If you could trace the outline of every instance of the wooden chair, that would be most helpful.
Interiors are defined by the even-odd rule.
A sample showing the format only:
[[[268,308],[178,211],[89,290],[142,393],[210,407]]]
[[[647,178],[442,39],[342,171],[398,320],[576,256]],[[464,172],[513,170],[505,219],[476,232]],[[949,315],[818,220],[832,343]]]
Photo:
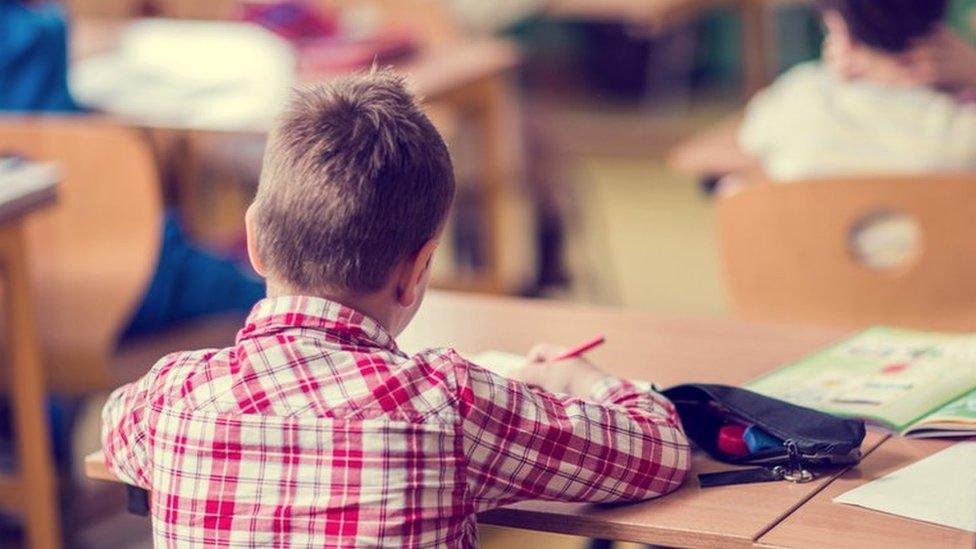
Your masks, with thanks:
[[[69,395],[83,395],[93,391],[110,389],[145,372],[160,355],[177,349],[230,344],[241,321],[240,314],[197,322],[119,346],[119,337],[142,298],[155,269],[161,241],[162,203],[154,158],[146,139],[137,131],[86,117],[60,118],[0,118],[0,151],[13,152],[38,160],[58,162],[63,173],[58,204],[32,218],[27,225],[26,236],[39,336],[52,392]]]
[[[243,321],[241,313],[203,319],[132,341],[119,342],[119,337],[142,298],[154,272],[160,249],[163,207],[155,160],[145,134],[95,118],[81,116],[68,118],[40,117],[0,117],[0,153],[17,153],[35,160],[57,162],[63,175],[56,204],[25,221],[25,243],[37,331],[49,392],[67,397],[63,432],[70,434],[77,404],[91,392],[108,390],[143,375],[160,356],[178,350],[229,345]],[[113,493],[75,492],[70,462],[63,463],[61,488],[71,503],[68,523],[80,524],[115,501]],[[36,425],[44,425],[45,410],[38,401]],[[61,440],[66,449],[71,440]],[[17,446],[24,442],[18,434]]]
[[[929,329],[976,330],[976,238],[971,227],[976,216],[976,174],[856,178],[778,184],[759,182],[717,200],[717,213],[727,286],[735,312],[744,317],[762,321],[813,323],[854,328],[877,323]],[[861,263],[851,249],[851,235],[870,217],[889,212],[910,216],[921,234],[916,255],[903,264],[882,270]]]

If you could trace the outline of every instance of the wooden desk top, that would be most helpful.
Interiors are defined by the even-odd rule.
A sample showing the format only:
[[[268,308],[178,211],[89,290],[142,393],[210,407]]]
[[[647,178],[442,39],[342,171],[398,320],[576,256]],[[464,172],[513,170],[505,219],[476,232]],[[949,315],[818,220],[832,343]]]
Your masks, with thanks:
[[[733,384],[742,383],[800,358],[848,335],[847,331],[810,327],[758,324],[729,319],[684,319],[618,309],[576,305],[552,301],[483,296],[431,291],[412,325],[398,338],[399,345],[406,351],[416,351],[426,347],[451,346],[463,353],[473,354],[489,349],[525,354],[535,343],[543,342],[569,346],[591,339],[597,333],[606,334],[607,343],[586,355],[605,369],[617,376],[656,382],[663,386],[693,381]]]
[[[583,504],[562,504],[543,502],[527,502],[479,514],[479,522],[520,528],[677,547],[750,547],[764,533],[830,484],[837,474],[826,474],[807,484],[772,483],[743,485],[702,489],[698,486],[696,474],[727,470],[733,467],[717,462],[700,453],[695,454],[692,474],[680,490],[663,498],[633,504],[606,506]],[[861,450],[869,453],[887,437],[870,432]]]
[[[84,467],[86,477],[91,479],[112,482],[120,482],[119,478],[109,470],[104,461],[104,453],[100,450],[85,456]]]
[[[762,537],[758,542],[764,547],[814,548],[826,546],[859,549],[902,547],[909,548],[971,548],[976,547],[976,534],[865,509],[832,502],[834,498],[860,485],[874,480],[948,447],[953,442],[941,440],[911,440],[899,437],[892,437],[884,442],[865,459],[858,468],[846,472],[828,487]]]
[[[655,381],[665,386],[688,381],[740,383],[809,353],[845,335],[841,332],[821,329],[766,326],[727,320],[674,320],[643,313],[575,306],[558,303],[431,292],[415,321],[399,341],[404,350],[414,351],[423,347],[451,345],[466,354],[492,349],[523,353],[540,340],[571,346],[599,332],[607,335],[607,344],[591,353],[591,358],[616,375]],[[769,483],[741,487],[700,489],[693,476],[678,493],[656,501],[628,505],[604,506],[536,502],[486,513],[479,519],[487,523],[589,536],[672,545],[747,545],[830,482],[829,475],[808,484]],[[85,465],[89,477],[113,480],[98,456],[90,456]],[[694,462],[696,472],[729,468],[698,455]],[[873,434],[864,446],[867,452],[884,438]]]

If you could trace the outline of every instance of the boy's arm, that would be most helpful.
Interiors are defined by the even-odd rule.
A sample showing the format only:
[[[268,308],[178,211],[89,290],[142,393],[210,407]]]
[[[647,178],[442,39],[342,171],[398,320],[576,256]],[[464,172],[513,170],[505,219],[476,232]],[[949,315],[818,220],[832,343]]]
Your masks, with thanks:
[[[755,173],[762,171],[762,165],[757,157],[744,150],[740,143],[740,135],[743,123],[743,115],[738,113],[680,143],[668,153],[667,164],[676,171],[702,177],[719,177],[731,174]]]
[[[161,361],[144,376],[138,380],[118,388],[111,394],[102,411],[102,445],[106,464],[120,479],[129,484],[149,489],[149,469],[148,465],[149,453],[147,437],[147,416],[154,387],[158,385],[157,381],[161,372],[167,364],[172,364],[167,358]]]
[[[673,491],[681,485],[690,467],[690,450],[673,405],[648,385],[604,376],[587,388],[587,398],[551,394],[517,381],[506,379],[474,365],[467,365],[458,375],[461,394],[465,453],[468,463],[468,483],[477,511],[527,499],[597,502],[630,501],[646,499]]]

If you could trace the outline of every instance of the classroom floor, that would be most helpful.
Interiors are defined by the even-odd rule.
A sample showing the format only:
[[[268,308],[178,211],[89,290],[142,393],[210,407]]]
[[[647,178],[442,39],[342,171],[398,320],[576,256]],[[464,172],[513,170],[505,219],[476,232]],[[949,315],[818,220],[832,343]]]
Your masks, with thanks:
[[[567,136],[553,142],[564,183],[575,198],[569,221],[570,235],[566,245],[573,285],[567,297],[580,301],[686,316],[718,316],[727,312],[716,245],[712,200],[701,191],[697,179],[669,171],[663,159],[677,141],[720,118],[732,108],[720,103],[706,102],[692,109],[668,114],[646,109],[602,107],[566,107],[549,122],[548,136]]]
[[[587,156],[576,160],[579,194],[590,207],[576,219],[579,226],[570,239],[574,288],[573,295],[580,300],[685,316],[714,316],[724,314],[726,309],[715,246],[714,225],[710,200],[701,193],[695,181],[669,173],[660,162],[646,159]]]

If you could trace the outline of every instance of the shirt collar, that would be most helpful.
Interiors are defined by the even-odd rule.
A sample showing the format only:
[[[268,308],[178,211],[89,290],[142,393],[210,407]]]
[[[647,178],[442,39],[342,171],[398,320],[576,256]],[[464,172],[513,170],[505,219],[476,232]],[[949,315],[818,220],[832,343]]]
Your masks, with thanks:
[[[398,353],[400,352],[392,336],[380,323],[356,310],[331,300],[309,296],[282,296],[262,299],[251,310],[245,326],[237,335],[237,343],[250,338],[270,335],[289,329],[303,328],[323,332],[323,335],[363,346],[379,347]]]

